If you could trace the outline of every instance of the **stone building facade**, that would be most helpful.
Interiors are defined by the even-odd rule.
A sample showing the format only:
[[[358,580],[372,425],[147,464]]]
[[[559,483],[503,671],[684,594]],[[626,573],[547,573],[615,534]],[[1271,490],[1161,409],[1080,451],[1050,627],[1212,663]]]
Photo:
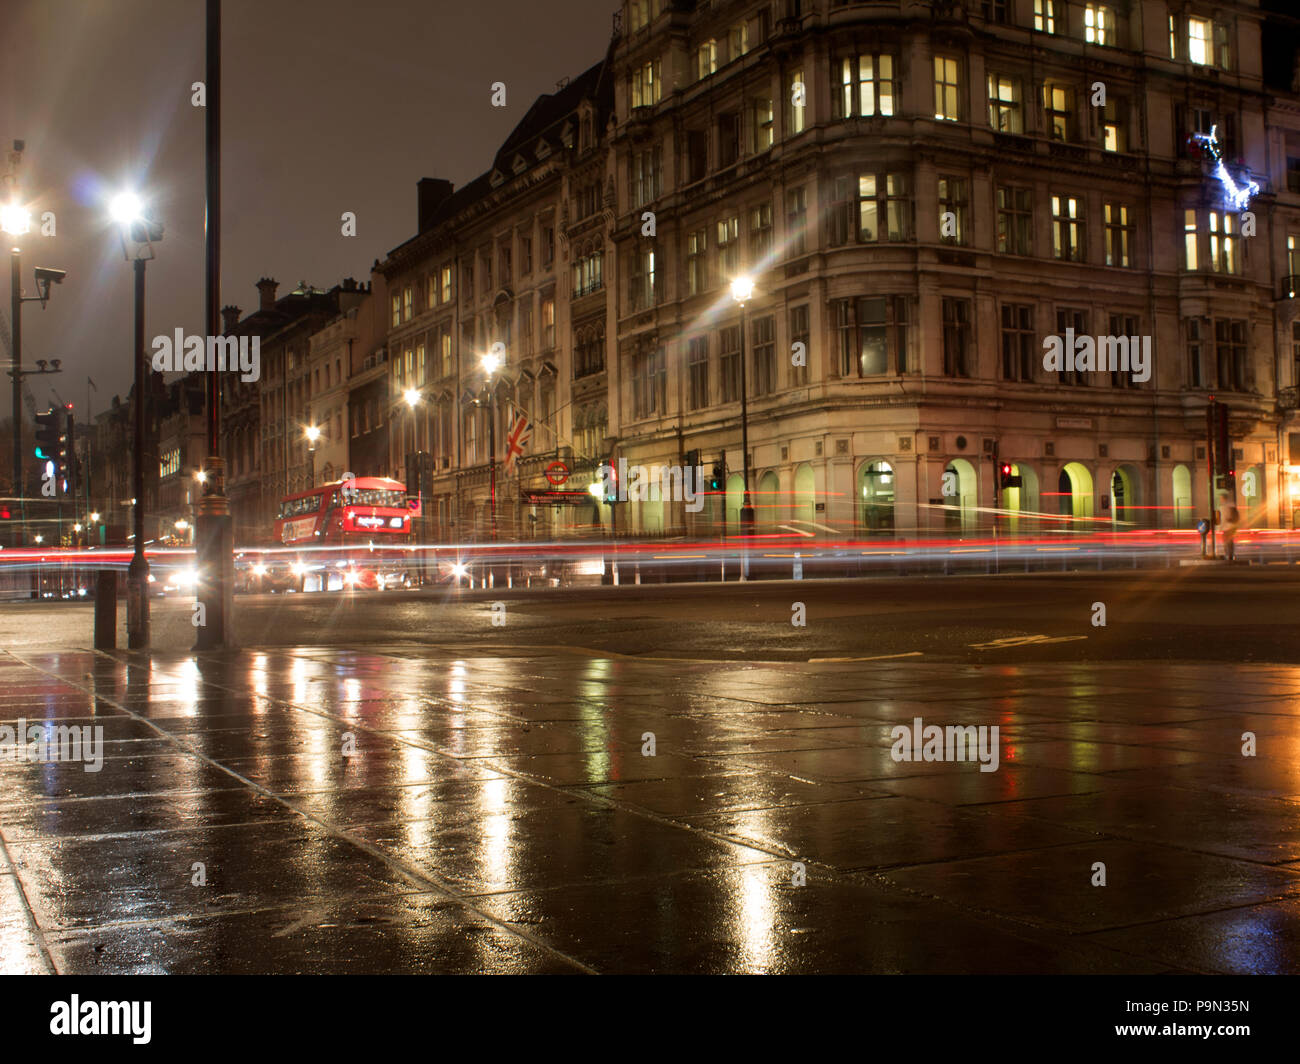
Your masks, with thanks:
[[[1285,391],[1296,384],[1294,359],[1278,357],[1277,291],[1296,200],[1288,184],[1287,135],[1266,125],[1295,100],[1266,97],[1260,54],[1261,15],[1254,3],[912,2],[671,3],[628,3],[615,59],[618,311],[609,425],[619,453],[642,465],[673,464],[697,448],[709,464],[725,454],[726,494],[700,516],[710,529],[735,525],[741,500],[740,357],[747,359],[751,487],[760,527],[802,523],[854,534],[1058,530],[1189,527],[1208,507],[1204,444],[1205,406],[1211,395],[1229,404],[1243,509],[1252,525],[1291,523],[1292,497],[1282,453]],[[1053,372],[1044,368],[1044,340],[1074,335],[1150,337],[1149,379],[1132,372]],[[1230,203],[1206,146],[1191,135],[1212,132],[1234,184],[1260,186],[1245,208]],[[647,531],[693,523],[669,504],[632,505],[631,524]],[[727,283],[743,273],[755,283],[744,325]],[[1021,486],[1000,488],[997,467],[1009,462]],[[644,236],[645,212],[654,212],[656,236]]]

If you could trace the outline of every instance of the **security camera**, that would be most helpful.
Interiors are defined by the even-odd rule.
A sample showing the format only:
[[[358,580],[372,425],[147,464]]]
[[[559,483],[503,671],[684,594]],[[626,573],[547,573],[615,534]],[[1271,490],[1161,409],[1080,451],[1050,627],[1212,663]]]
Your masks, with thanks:
[[[66,276],[66,271],[52,268],[43,268],[39,267],[35,269],[35,277],[38,282],[61,284]]]

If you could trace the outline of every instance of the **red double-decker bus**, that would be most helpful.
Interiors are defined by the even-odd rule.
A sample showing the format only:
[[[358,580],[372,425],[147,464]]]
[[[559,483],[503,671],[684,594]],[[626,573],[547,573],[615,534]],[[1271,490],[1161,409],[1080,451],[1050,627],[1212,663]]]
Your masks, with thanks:
[[[403,483],[383,477],[355,477],[282,498],[274,526],[274,541],[279,547],[300,549],[279,550],[262,555],[250,564],[251,587],[269,590],[326,590],[338,587],[377,587],[410,586],[410,573],[403,549],[412,542],[413,519],[420,515],[418,502],[408,499]]]

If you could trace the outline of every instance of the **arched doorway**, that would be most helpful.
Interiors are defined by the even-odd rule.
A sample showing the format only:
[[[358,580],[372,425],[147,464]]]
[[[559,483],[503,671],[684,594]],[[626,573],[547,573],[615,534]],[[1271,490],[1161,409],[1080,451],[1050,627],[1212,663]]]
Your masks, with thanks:
[[[895,486],[895,475],[891,465],[883,460],[863,464],[859,473],[859,529],[868,534],[892,534],[894,528]]]
[[[767,471],[760,476],[758,494],[752,500],[756,510],[756,524],[768,527],[772,527],[782,522],[784,518],[784,508],[781,498],[778,475],[773,471]]]
[[[1192,482],[1190,470],[1184,465],[1179,464],[1172,472],[1172,492],[1174,520],[1174,528],[1187,528],[1192,526]]]
[[[812,523],[816,521],[816,492],[815,473],[810,465],[804,464],[799,467],[795,475],[794,500],[792,520]]]
[[[743,505],[744,489],[744,479],[741,474],[735,473],[727,478],[725,499],[726,511],[726,523],[729,532],[737,534],[740,530],[740,511]]]
[[[1090,528],[1094,502],[1093,478],[1089,470],[1079,462],[1071,462],[1063,467],[1058,479],[1059,514],[1071,521],[1061,523],[1062,531],[1075,529],[1086,531]]]
[[[1037,529],[1036,514],[1039,504],[1039,482],[1036,474],[1028,465],[1014,462],[1011,466],[1011,476],[1020,478],[1021,486],[1002,489],[1001,497],[1001,509],[1012,512],[1006,515],[1005,529],[1010,534],[1027,534]]]
[[[1113,530],[1117,531],[1134,529],[1141,525],[1140,476],[1132,466],[1122,465],[1115,468],[1111,478],[1110,493],[1110,506]]]
[[[977,527],[978,478],[975,470],[970,462],[962,458],[956,458],[951,460],[945,468],[941,478],[940,493],[944,500],[945,530],[953,532],[974,532]]]
[[[1248,527],[1258,527],[1266,524],[1266,515],[1265,504],[1266,498],[1264,468],[1261,464],[1251,466],[1240,474],[1239,494],[1241,502],[1240,509],[1244,524]]]

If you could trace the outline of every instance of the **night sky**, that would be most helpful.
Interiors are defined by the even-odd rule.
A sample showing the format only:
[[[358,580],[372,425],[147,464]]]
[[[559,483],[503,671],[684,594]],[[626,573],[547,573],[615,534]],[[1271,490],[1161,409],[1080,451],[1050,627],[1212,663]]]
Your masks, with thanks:
[[[600,60],[609,41],[616,0],[408,0],[226,0],[223,6],[223,182],[222,301],[255,310],[259,276],[274,276],[283,295],[304,280],[325,290],[349,275],[365,281],[372,262],[416,233],[416,181],[423,176],[450,178],[458,187],[489,168],[495,151],[537,96]],[[134,182],[154,206],[167,231],[148,273],[146,340],[177,328],[203,333],[204,111],[191,105],[191,85],[204,77],[204,5],[201,0],[0,0],[0,149],[7,153],[14,139],[26,140],[20,187],[35,213],[56,211],[57,235],[24,237],[24,288],[34,295],[33,265],[56,266],[69,272],[45,311],[33,303],[24,307],[24,365],[38,358],[63,358],[63,375],[30,381],[39,405],[50,402],[49,385],[83,412],[89,374],[99,388],[91,403],[96,412],[130,386],[131,270],[105,212],[107,197]],[[490,85],[499,80],[507,84],[508,108],[490,107]],[[357,237],[342,237],[340,214],[357,213]],[[9,412],[7,381],[0,385],[0,418]]]

